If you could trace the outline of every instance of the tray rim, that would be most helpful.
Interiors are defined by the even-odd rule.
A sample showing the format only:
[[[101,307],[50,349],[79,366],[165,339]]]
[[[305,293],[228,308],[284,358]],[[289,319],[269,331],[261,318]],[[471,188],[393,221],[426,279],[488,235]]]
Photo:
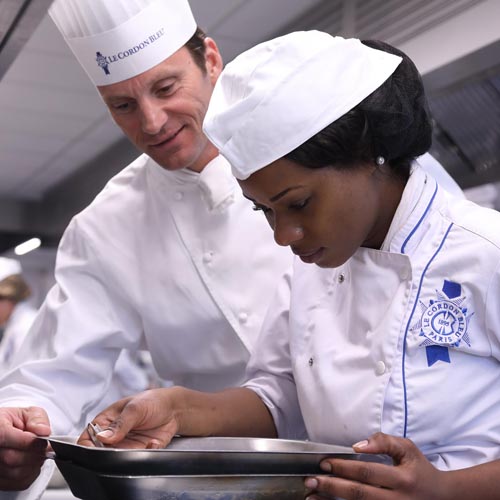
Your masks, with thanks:
[[[52,458],[71,462],[76,465],[101,473],[117,476],[135,477],[147,475],[159,476],[232,474],[290,474],[305,475],[321,473],[320,461],[329,458],[360,461],[392,465],[392,459],[386,455],[356,453],[350,448],[347,453],[339,452],[340,447],[307,441],[287,440],[278,440],[288,444],[293,443],[300,446],[306,444],[320,445],[320,449],[307,450],[295,449],[281,450],[271,449],[235,450],[217,449],[220,441],[224,442],[225,438],[218,438],[210,444],[216,449],[171,449],[167,447],[162,449],[126,448],[99,448],[75,444],[76,436],[64,436],[62,440],[55,436],[45,438],[52,446]],[[260,441],[262,438],[251,438]],[[142,472],[147,469],[151,472]]]
[[[255,441],[277,442],[295,445],[306,444],[310,446],[317,446],[318,449],[311,450],[240,450],[194,449],[177,449],[168,447],[156,449],[134,448],[97,447],[87,446],[68,441],[68,439],[76,440],[80,436],[53,435],[55,436],[37,436],[38,439],[42,439],[49,442],[55,442],[64,446],[75,447],[84,450],[89,450],[93,452],[132,453],[158,453],[163,454],[167,453],[178,454],[194,453],[211,454],[215,453],[234,454],[276,454],[293,455],[297,454],[306,455],[317,455],[321,454],[336,455],[348,455],[357,456],[362,454],[353,451],[350,447],[346,446],[315,442],[316,441],[282,439],[278,438],[260,438],[226,437],[211,436],[207,439],[215,439],[222,442],[227,441],[241,440],[245,439]],[[202,439],[201,437],[179,436],[173,438],[185,440]]]

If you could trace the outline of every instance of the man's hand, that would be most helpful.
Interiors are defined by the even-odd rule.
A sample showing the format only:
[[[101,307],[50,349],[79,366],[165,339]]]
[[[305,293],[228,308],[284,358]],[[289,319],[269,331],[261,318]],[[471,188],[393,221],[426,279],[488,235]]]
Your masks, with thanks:
[[[323,461],[321,465],[323,470],[334,477],[322,476],[306,479],[306,486],[319,495],[311,494],[307,500],[342,498],[346,500],[362,499],[367,500],[434,500],[446,498],[443,494],[443,481],[445,473],[436,469],[410,440],[387,435],[382,433],[377,433],[367,440],[353,446],[355,452],[362,453],[386,454],[393,458],[394,466],[351,460],[328,459]]]
[[[0,408],[0,490],[26,490],[38,476],[42,465],[45,459],[46,442],[39,440],[34,436],[47,436],[51,433],[48,416],[43,409],[35,407],[27,408]]]

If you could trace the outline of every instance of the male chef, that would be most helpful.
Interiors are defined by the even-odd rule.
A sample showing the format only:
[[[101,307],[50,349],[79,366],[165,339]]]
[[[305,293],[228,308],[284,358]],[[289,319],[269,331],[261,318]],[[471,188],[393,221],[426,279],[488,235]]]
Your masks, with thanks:
[[[25,490],[39,474],[44,456],[44,444],[33,435],[79,433],[87,423],[81,419],[105,394],[118,356],[122,350],[149,349],[155,368],[161,377],[192,388],[215,390],[240,383],[276,282],[291,262],[291,252],[275,244],[267,223],[242,195],[228,165],[202,133],[202,123],[214,85],[223,65],[216,43],[198,30],[187,0],[55,0],[49,13],[99,92],[114,121],[144,154],[112,179],[92,203],[71,221],[59,245],[55,275],[57,284],[50,290],[21,354],[26,361],[0,381],[0,490]],[[50,471],[45,471],[35,488],[42,488]]]

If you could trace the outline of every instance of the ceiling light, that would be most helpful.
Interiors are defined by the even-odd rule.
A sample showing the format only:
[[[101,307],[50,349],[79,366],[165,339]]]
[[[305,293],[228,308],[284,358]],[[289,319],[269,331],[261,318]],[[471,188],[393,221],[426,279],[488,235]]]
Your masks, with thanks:
[[[33,238],[29,240],[16,246],[14,250],[15,254],[19,256],[22,255],[27,254],[27,253],[32,251],[41,246],[41,240],[38,238]]]

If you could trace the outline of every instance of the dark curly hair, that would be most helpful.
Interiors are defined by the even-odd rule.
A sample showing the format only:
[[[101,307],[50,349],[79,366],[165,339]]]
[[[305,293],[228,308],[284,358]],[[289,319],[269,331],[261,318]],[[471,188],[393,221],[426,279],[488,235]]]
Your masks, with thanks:
[[[319,168],[329,166],[339,169],[351,168],[356,165],[373,163],[378,156],[383,156],[395,174],[407,179],[412,161],[429,150],[432,139],[432,125],[422,82],[419,72],[411,59],[402,52],[386,43],[372,40],[362,40],[364,45],[403,57],[402,61],[393,74],[377,89],[358,105],[284,157],[309,168]]]

